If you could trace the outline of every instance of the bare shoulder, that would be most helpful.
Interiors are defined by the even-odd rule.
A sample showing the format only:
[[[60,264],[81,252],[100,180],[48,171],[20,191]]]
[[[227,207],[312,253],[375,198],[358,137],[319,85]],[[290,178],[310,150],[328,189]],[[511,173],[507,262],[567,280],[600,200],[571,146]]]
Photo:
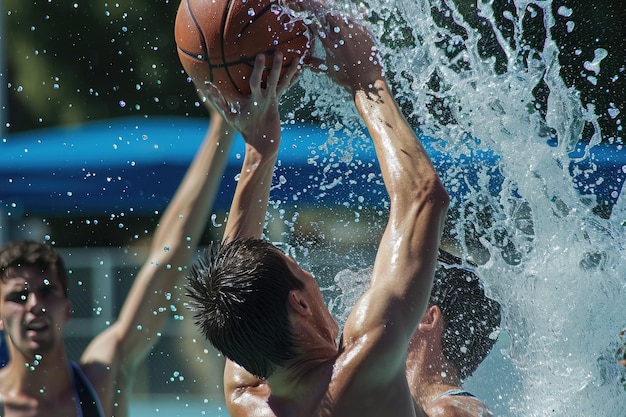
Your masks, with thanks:
[[[224,371],[224,383],[225,399],[228,410],[231,416],[236,417],[250,417],[254,416],[265,417],[274,417],[275,415],[270,408],[268,404],[268,400],[271,394],[271,390],[266,381],[260,379],[249,373],[242,367],[230,361],[227,360]]]
[[[117,323],[114,323],[96,336],[88,345],[81,356],[80,362],[82,369],[88,371],[93,367],[104,366],[109,368],[114,367],[116,368],[118,363],[124,359],[120,351],[120,346],[115,328]]]
[[[426,410],[428,417],[492,417],[493,415],[482,401],[472,397],[454,396],[447,396],[436,401]]]
[[[113,405],[115,396],[114,391],[121,392],[125,392],[126,386],[132,377],[128,372],[123,372],[124,367],[120,364],[124,359],[119,350],[119,343],[116,342],[115,332],[112,325],[96,336],[86,348],[81,356],[79,364],[82,371],[97,393],[107,414]]]
[[[268,401],[271,393],[268,384],[264,382],[257,385],[253,385],[233,387],[227,392],[225,398],[228,411],[232,417],[275,417],[275,414],[269,406]]]
[[[343,361],[358,369],[361,378],[370,378],[377,383],[385,384],[389,380],[396,379],[399,375],[404,376],[406,352],[408,347],[403,336],[403,326],[398,326],[390,319],[389,312],[384,310],[377,301],[376,292],[368,289],[358,301],[348,318],[344,327],[343,336],[340,348],[343,352]]]

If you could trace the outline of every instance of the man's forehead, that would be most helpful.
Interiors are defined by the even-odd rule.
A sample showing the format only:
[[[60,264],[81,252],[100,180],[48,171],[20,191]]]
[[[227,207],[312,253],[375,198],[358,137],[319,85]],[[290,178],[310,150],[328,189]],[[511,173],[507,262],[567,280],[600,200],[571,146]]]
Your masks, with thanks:
[[[44,270],[38,266],[30,265],[26,265],[22,266],[14,266],[7,268],[3,282],[10,287],[41,286],[58,284],[58,279],[55,268]]]

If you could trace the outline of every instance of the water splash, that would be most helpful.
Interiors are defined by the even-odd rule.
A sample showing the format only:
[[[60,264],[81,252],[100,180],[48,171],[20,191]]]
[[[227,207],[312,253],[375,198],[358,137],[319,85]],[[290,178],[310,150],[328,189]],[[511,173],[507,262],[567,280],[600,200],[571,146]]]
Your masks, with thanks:
[[[445,141],[440,147],[454,161],[482,150],[498,154],[495,167],[463,167],[454,163],[440,174],[446,185],[466,185],[469,191],[453,200],[446,237],[454,241],[465,257],[476,259],[488,292],[504,305],[504,328],[512,340],[506,354],[519,374],[519,398],[504,398],[496,414],[507,416],[558,416],[581,415],[609,416],[622,414],[625,394],[615,375],[619,366],[611,358],[610,347],[624,323],[626,252],[626,204],[623,197],[616,204],[609,219],[596,215],[594,195],[583,195],[576,188],[572,163],[590,160],[594,147],[607,142],[615,145],[614,152],[622,151],[623,137],[602,135],[597,107],[581,101],[579,92],[563,81],[558,45],[551,35],[556,19],[568,19],[567,32],[574,30],[575,12],[562,6],[554,16],[551,1],[477,2],[474,12],[449,0],[398,2],[375,0],[357,6],[344,2],[341,7],[365,15],[380,43],[395,95],[411,123],[422,132]],[[326,122],[326,127],[346,131],[347,139],[329,135],[333,149],[350,149],[362,136],[363,128],[349,98],[326,79],[305,73],[300,81],[306,92],[302,106],[314,104],[313,114]],[[595,77],[611,57],[604,48],[596,48],[589,53],[594,57],[584,65],[590,76]],[[348,284],[330,306],[344,312],[351,288]],[[609,178],[594,178],[594,164],[578,173],[597,186]],[[503,179],[497,190],[487,187],[496,171]],[[477,171],[479,182],[468,184],[467,171]],[[346,278],[348,283],[358,284],[364,274],[356,273]],[[333,178],[322,178],[319,189],[334,185]],[[573,158],[572,150],[583,148],[582,156]],[[354,161],[348,160],[343,169],[354,169]],[[499,391],[509,391],[508,387],[493,387]],[[610,112],[617,118],[620,110]]]

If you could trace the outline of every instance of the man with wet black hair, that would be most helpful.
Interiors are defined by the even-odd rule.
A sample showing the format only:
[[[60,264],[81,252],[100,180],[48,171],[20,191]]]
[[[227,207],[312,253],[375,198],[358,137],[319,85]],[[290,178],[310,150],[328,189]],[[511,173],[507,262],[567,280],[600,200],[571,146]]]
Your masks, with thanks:
[[[429,417],[446,416],[477,417],[492,416],[484,403],[461,387],[463,381],[471,375],[480,365],[496,342],[500,324],[500,304],[487,296],[478,277],[472,269],[462,265],[461,259],[445,251],[440,250],[438,267],[436,271],[428,307],[411,341],[406,361],[407,377],[413,398],[424,410]]]
[[[369,287],[353,308],[338,340],[338,326],[325,303],[315,278],[288,256],[262,238],[271,183],[280,143],[281,128],[278,107],[279,97],[295,79],[297,68],[292,65],[281,78],[283,55],[277,51],[270,57],[258,55],[250,78],[251,96],[235,104],[226,102],[214,85],[197,79],[197,88],[204,89],[246,140],[246,152],[221,245],[206,254],[189,277],[189,293],[197,322],[203,333],[227,358],[224,379],[227,408],[232,417],[306,416],[311,417],[350,416],[368,417],[379,416],[409,417],[426,416],[420,406],[413,400],[406,375],[406,357],[411,339],[427,307],[437,260],[438,248],[450,199],[421,143],[403,116],[391,92],[372,36],[362,25],[350,18],[327,10],[320,0],[287,1],[299,11],[308,14],[326,52],[324,62],[309,61],[346,90],[363,119],[373,140],[385,185],[390,197],[389,220],[380,242]],[[273,66],[268,71],[265,64],[270,58]]]
[[[170,303],[165,295],[173,291],[180,277],[179,270],[187,266],[196,249],[221,179],[234,133],[215,112],[208,133],[171,202],[162,216],[152,239],[148,259],[138,273],[122,307],[117,320],[94,338],[76,363],[67,359],[63,337],[64,326],[70,319],[71,306],[67,294],[67,271],[60,255],[50,245],[28,241],[13,242],[0,249],[0,330],[4,330],[10,356],[9,362],[0,371],[0,417],[37,416],[99,417],[110,416],[125,417],[128,413],[128,402],[135,371],[156,341],[168,315],[161,310]]]

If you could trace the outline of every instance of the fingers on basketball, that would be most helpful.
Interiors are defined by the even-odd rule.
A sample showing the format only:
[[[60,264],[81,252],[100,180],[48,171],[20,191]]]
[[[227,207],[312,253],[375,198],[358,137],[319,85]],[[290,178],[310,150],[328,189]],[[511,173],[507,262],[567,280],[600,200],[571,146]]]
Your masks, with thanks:
[[[304,22],[292,17],[278,4],[278,0],[248,0],[244,2],[234,2],[226,0],[186,0],[181,2],[176,19],[175,32],[180,60],[189,77],[198,85],[208,81],[214,84],[221,92],[227,101],[239,101],[251,94],[250,83],[256,57],[260,52],[271,56],[277,49],[283,53],[283,59],[280,64],[284,74],[293,60],[300,61],[308,52],[311,47],[308,30]],[[261,83],[263,87],[270,71],[263,71]],[[270,56],[265,67],[270,68],[273,60]]]

